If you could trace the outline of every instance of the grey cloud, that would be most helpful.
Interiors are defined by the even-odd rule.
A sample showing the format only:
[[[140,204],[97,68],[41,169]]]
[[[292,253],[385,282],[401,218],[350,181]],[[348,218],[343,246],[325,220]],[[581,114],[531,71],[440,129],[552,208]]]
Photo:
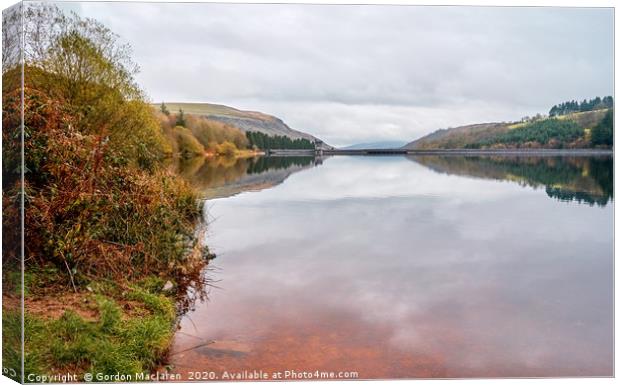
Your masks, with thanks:
[[[367,140],[412,139],[438,128],[477,121],[518,119],[523,115],[546,111],[553,104],[569,99],[611,94],[613,87],[613,11],[609,9],[577,8],[547,8],[378,6],[133,3],[72,3],[72,7],[82,14],[102,21],[133,46],[136,60],[142,68],[138,80],[154,100],[219,102],[250,109],[273,108],[262,111],[277,115],[295,128],[310,132],[336,144],[347,144]]]

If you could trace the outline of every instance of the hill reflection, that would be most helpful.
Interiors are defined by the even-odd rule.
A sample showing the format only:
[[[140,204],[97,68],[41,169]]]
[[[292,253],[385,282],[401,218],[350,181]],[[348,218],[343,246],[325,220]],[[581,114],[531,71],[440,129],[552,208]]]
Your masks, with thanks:
[[[487,179],[504,180],[535,188],[544,188],[549,197],[563,201],[573,201],[590,205],[605,206],[613,197],[613,156],[574,157],[564,156],[449,156],[426,155],[424,156],[407,156],[408,159],[439,173]]]
[[[173,166],[175,172],[185,179],[207,199],[221,198],[235,195],[244,191],[256,191],[272,187],[281,183],[292,174],[321,164],[323,159],[318,157],[304,156],[283,156],[281,157],[261,157],[249,158],[217,157],[213,158],[199,157],[188,159],[178,159]]]

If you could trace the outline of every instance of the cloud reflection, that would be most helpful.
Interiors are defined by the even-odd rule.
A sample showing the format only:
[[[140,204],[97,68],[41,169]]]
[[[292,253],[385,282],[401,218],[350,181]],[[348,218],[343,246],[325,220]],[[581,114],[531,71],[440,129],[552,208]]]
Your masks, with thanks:
[[[215,201],[211,213],[219,218],[210,229],[209,244],[219,256],[214,263],[221,268],[222,290],[214,292],[209,303],[190,315],[197,330],[185,319],[183,329],[209,339],[245,344],[248,352],[234,357],[194,351],[177,360],[181,365],[229,368],[305,368],[324,369],[332,367],[358,369],[365,378],[411,377],[612,375],[612,205],[604,208],[558,202],[528,188],[508,183],[441,175],[400,158],[338,159],[327,161],[321,167],[293,175],[275,188]],[[177,350],[192,340],[179,336]],[[344,184],[332,178],[339,173],[348,181]]]

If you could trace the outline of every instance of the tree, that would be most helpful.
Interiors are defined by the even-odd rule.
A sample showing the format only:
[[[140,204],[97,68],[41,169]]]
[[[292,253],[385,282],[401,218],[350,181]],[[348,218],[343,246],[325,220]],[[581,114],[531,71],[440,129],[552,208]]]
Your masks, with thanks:
[[[585,99],[583,101],[579,102],[573,100],[561,103],[552,107],[549,112],[549,116],[553,117],[559,115],[564,115],[576,112],[580,112],[597,110],[609,108],[613,108],[613,99],[610,95],[602,98],[598,96],[594,98],[589,100]]]
[[[168,111],[167,107],[164,102],[162,102],[160,108],[161,112],[167,116],[171,115],[170,114],[169,109]]]
[[[613,109],[609,109],[602,120],[592,129],[591,134],[591,141],[593,145],[600,145],[613,146]]]
[[[156,159],[163,156],[168,147],[150,106],[146,103],[144,94],[135,81],[134,76],[139,68],[131,59],[131,47],[119,41],[118,36],[94,19],[82,18],[74,13],[65,14],[57,6],[40,3],[24,3],[24,48],[24,87],[40,91],[54,100],[62,100],[64,109],[74,118],[73,126],[82,134],[97,135],[99,144],[97,151],[106,151],[112,148],[117,154],[119,162],[134,163],[150,168]]]
[[[177,116],[176,125],[179,126],[185,127],[186,125],[186,123],[183,110],[179,108],[179,112]]]
[[[28,78],[58,92],[71,104],[96,102],[102,95],[113,90],[124,98],[131,99],[142,98],[143,94],[135,82],[134,77],[140,68],[131,60],[131,46],[119,42],[118,36],[101,23],[93,19],[82,18],[72,12],[67,15],[54,5],[33,3],[24,5],[24,61],[28,68],[34,67],[40,71],[27,71]],[[93,84],[101,87],[92,88]]]

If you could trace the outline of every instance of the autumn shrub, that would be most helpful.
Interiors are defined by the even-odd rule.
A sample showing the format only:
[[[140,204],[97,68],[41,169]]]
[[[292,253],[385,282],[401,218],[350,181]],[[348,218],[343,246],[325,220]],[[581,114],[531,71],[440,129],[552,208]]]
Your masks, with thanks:
[[[181,126],[175,126],[172,131],[172,135],[176,144],[177,150],[180,155],[185,158],[189,158],[198,155],[204,154],[205,149],[201,143],[197,140],[189,129]]]
[[[234,156],[237,151],[236,147],[233,143],[226,141],[216,146],[216,152],[218,155],[229,156]]]
[[[234,144],[236,148],[247,148],[249,143],[244,133],[239,129],[230,125],[221,122],[196,115],[186,114],[186,125],[199,142],[206,148],[214,148],[219,144],[226,142]]]
[[[129,47],[118,42],[118,36],[97,21],[65,13],[56,6],[47,4],[26,4],[23,11],[26,16],[23,33],[28,37],[25,55],[23,101],[21,83],[12,81],[19,69],[19,60],[8,60],[15,68],[3,68],[3,78],[8,86],[3,89],[3,126],[20,127],[23,102],[23,123],[24,183],[21,187],[22,157],[21,129],[3,130],[3,205],[5,209],[2,228],[18,228],[20,223],[19,202],[23,195],[25,214],[25,247],[27,267],[53,265],[69,279],[74,288],[93,279],[105,278],[126,281],[150,275],[182,280],[188,272],[199,269],[201,249],[196,240],[195,232],[201,213],[193,191],[185,182],[166,171],[161,160],[173,150],[157,118],[134,79],[137,67],[131,60]],[[19,44],[14,35],[7,35],[6,43]],[[182,141],[185,147],[195,151],[200,144],[194,139],[194,147]],[[19,244],[19,240],[9,236],[8,240]],[[13,54],[10,49],[2,52]]]
[[[26,254],[28,259],[42,265],[51,263],[67,274],[74,286],[98,277],[127,280],[152,274],[178,280],[190,269],[199,269],[202,260],[201,247],[195,238],[195,229],[200,217],[200,211],[194,193],[187,184],[164,169],[148,170],[126,163],[121,151],[100,135],[80,133],[73,124],[75,119],[64,105],[41,92],[27,88],[24,92],[25,116],[25,163],[28,170],[24,188],[26,198],[25,217]],[[10,144],[5,153],[9,165],[13,164],[19,148]],[[5,96],[4,104],[8,106],[19,105],[19,91]],[[12,117],[3,113],[7,123]]]

